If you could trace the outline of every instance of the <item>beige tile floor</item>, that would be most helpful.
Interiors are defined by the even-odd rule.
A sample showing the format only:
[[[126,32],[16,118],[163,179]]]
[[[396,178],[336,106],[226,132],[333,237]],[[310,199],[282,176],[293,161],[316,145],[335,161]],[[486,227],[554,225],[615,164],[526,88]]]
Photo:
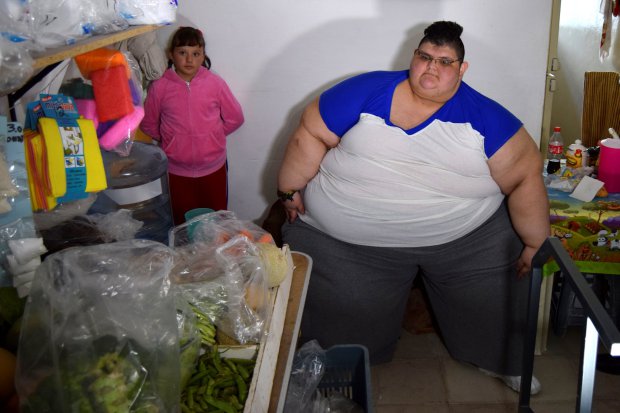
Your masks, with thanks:
[[[403,330],[394,360],[389,363],[371,367],[371,376],[374,406],[377,413],[456,413],[473,412],[482,413],[517,412],[518,395],[498,380],[482,374],[474,367],[457,362],[450,357],[437,335],[433,333],[415,335]],[[565,336],[559,337],[550,332],[547,352],[534,358],[534,374],[542,384],[542,392],[531,398],[531,408],[537,413],[563,413],[575,411],[578,381],[580,349],[582,337],[582,327],[569,327]],[[593,412],[602,413],[620,413],[620,376],[596,372]]]

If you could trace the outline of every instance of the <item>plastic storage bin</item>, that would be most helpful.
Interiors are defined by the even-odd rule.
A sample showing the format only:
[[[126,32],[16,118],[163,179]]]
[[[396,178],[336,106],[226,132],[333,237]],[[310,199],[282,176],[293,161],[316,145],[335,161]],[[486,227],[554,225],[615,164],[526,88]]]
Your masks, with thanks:
[[[167,158],[163,151],[157,146],[140,142],[133,142],[129,156],[123,157],[115,152],[102,151],[108,185],[108,189],[99,193],[89,213],[106,213],[115,211],[121,208],[131,210],[133,218],[142,221],[145,225],[136,233],[136,238],[153,240],[168,244],[168,232],[173,225],[167,170]]]
[[[326,362],[324,374],[318,386],[319,391],[328,398],[333,392],[339,392],[355,402],[364,409],[366,413],[373,412],[371,384],[370,377],[370,368],[368,351],[364,345],[336,345],[329,348],[326,352]]]

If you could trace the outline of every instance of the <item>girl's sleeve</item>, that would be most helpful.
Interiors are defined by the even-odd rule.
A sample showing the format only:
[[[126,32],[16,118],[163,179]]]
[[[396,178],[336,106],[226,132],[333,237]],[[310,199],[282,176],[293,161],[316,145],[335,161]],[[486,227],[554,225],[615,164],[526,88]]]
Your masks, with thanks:
[[[244,122],[244,115],[241,106],[226,83],[222,80],[222,86],[220,96],[220,115],[223,122],[225,135],[228,135],[238,129]]]
[[[144,104],[144,110],[145,114],[140,126],[140,130],[155,140],[160,140],[160,134],[159,129],[161,108],[158,90],[156,83],[152,83],[147,92],[147,95]]]

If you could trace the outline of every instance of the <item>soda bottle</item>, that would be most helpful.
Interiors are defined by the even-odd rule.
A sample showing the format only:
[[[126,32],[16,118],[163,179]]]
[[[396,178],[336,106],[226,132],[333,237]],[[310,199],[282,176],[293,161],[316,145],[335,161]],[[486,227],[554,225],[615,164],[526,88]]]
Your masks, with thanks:
[[[554,174],[561,170],[561,159],[563,158],[564,148],[564,143],[563,138],[561,134],[561,128],[557,126],[553,128],[553,133],[549,139],[547,155],[548,162],[547,165],[547,174]]]

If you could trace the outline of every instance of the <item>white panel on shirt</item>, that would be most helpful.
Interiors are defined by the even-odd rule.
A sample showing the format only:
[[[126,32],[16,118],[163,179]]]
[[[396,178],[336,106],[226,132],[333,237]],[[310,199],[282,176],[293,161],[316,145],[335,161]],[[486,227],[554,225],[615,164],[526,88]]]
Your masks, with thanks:
[[[301,219],[340,240],[363,245],[393,247],[413,247],[439,245],[462,237],[482,224],[497,210],[503,199],[500,189],[490,175],[483,144],[483,137],[468,124],[447,123],[435,120],[426,127],[410,136],[401,129],[387,125],[382,118],[368,114],[362,114],[358,123],[343,136],[339,145],[328,152],[323,160],[318,175],[309,182],[304,194],[306,213]]]

